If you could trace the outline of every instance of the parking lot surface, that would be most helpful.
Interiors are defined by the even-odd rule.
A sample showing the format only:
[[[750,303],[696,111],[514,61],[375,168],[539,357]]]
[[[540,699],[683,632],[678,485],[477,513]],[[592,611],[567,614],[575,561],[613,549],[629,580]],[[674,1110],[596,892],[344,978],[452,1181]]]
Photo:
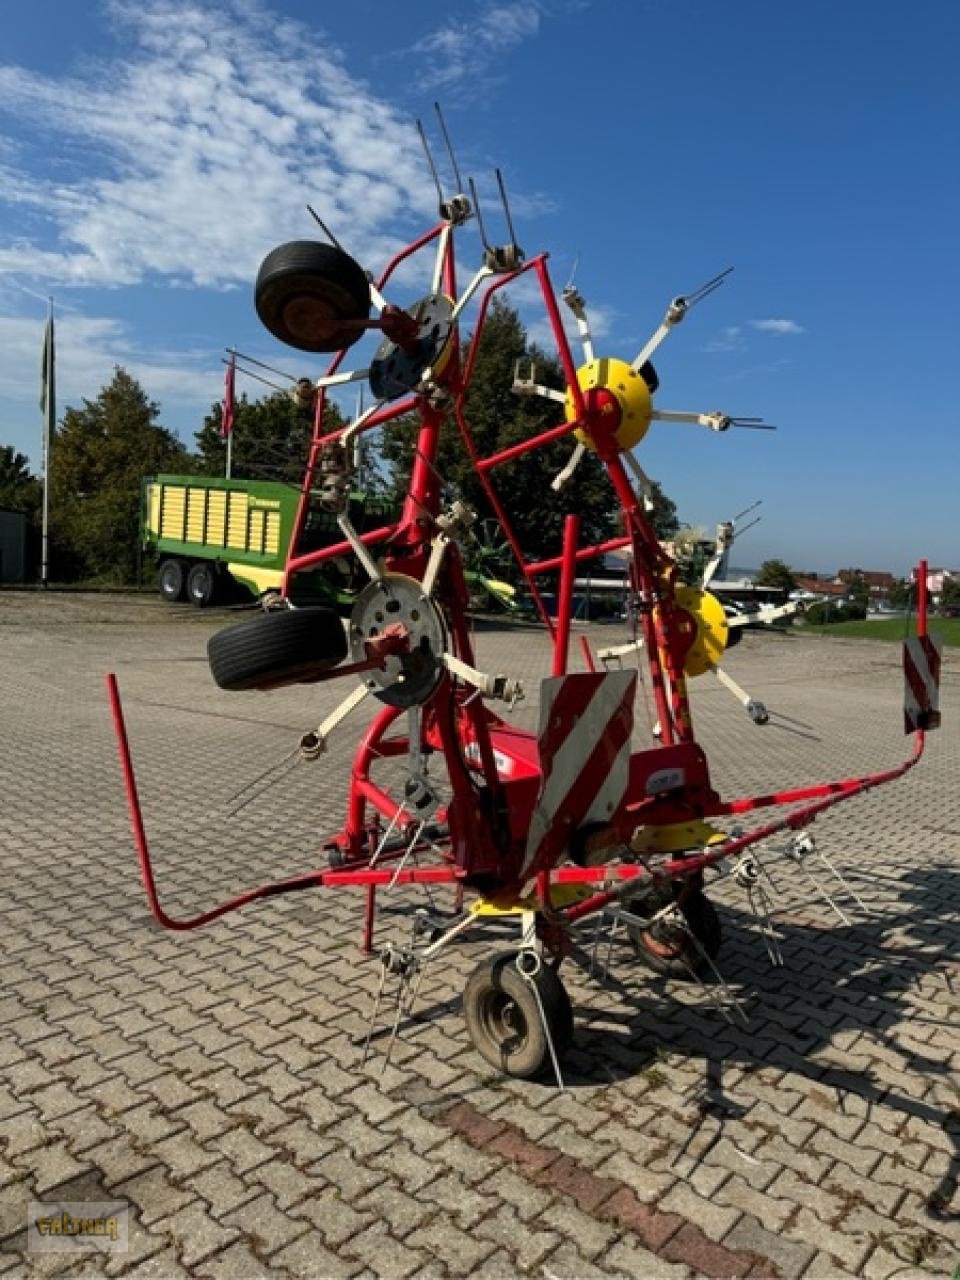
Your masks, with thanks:
[[[322,841],[342,823],[351,754],[370,712],[360,711],[315,764],[291,756],[298,742],[348,690],[342,683],[239,695],[217,690],[204,659],[207,636],[232,618],[139,598],[1,594],[0,607],[0,1273],[189,1276],[535,1276],[553,1280],[598,1276],[952,1276],[960,1261],[960,663],[948,650],[942,691],[943,729],[929,736],[927,757],[905,778],[840,806],[813,827],[820,848],[848,879],[867,911],[841,891],[842,921],[807,874],[823,864],[770,858],[782,968],[771,967],[764,935],[730,877],[710,888],[725,931],[719,966],[730,990],[659,979],[640,967],[621,935],[595,945],[592,923],[565,974],[578,1022],[561,1094],[554,1085],[497,1079],[470,1046],[458,1003],[470,970],[506,936],[481,928],[427,969],[414,1018],[402,1018],[389,1063],[384,1060],[394,1008],[387,1001],[366,1063],[362,1059],[380,968],[357,951],[362,903],[358,890],[312,891],[262,902],[195,932],[167,933],[150,917],[139,878],[102,677],[118,675],[163,906],[175,917],[190,916],[251,885],[320,866]],[[728,655],[730,672],[776,713],[759,728],[709,675],[692,683],[695,722],[720,793],[728,798],[876,770],[905,758],[899,646],[751,633]],[[28,1206],[107,1202],[128,1209],[125,1249],[40,1253],[27,1248]],[[478,637],[480,666],[524,678],[529,693],[512,718],[535,728],[538,679],[550,669],[546,641],[536,630],[486,629]],[[405,938],[422,890],[382,894],[377,939]],[[599,627],[589,634],[601,646],[623,637]],[[452,896],[435,891],[434,908],[452,911]]]

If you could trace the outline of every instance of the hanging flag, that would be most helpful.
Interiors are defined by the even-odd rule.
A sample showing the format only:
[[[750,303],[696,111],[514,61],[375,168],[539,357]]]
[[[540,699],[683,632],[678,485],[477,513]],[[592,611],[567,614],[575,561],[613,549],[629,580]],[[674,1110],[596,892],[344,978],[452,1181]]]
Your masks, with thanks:
[[[53,434],[56,420],[54,329],[53,315],[51,310],[45,329],[42,353],[41,370],[41,384],[40,407],[44,416],[45,441],[49,441]]]
[[[226,368],[224,398],[222,408],[221,438],[228,438],[234,426],[235,410],[235,386],[236,358],[234,355]]]

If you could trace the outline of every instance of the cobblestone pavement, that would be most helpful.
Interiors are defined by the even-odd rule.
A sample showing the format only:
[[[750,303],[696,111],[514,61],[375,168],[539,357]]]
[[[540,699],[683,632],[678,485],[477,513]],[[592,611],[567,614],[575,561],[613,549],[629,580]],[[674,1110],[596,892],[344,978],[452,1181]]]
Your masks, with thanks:
[[[386,1070],[381,1037],[365,1066],[360,1059],[379,971],[357,953],[361,901],[356,891],[312,892],[258,904],[198,932],[167,933],[151,921],[138,878],[102,677],[110,669],[120,678],[162,898],[170,913],[186,916],[254,883],[317,866],[321,839],[341,822],[350,752],[365,716],[341,732],[333,755],[264,776],[344,692],[341,685],[229,696],[214,687],[203,656],[206,636],[225,619],[153,603],[0,594],[0,1273],[178,1276],[615,1276],[951,1276],[960,1260],[960,772],[960,659],[950,652],[943,685],[944,729],[930,736],[928,757],[905,779],[841,806],[814,830],[871,910],[844,925],[810,889],[802,869],[778,863],[779,933],[787,966],[773,970],[739,889],[723,880],[712,891],[723,919],[722,969],[750,1019],[731,1026],[703,989],[649,977],[615,941],[606,985],[572,966],[567,980],[578,1019],[566,1090],[493,1078],[468,1042],[458,1004],[466,976],[495,937],[476,935],[426,973],[418,1020],[404,1025]],[[696,719],[719,789],[730,796],[879,768],[904,756],[898,647],[850,641],[747,634],[728,668],[779,714],[757,729],[728,694],[706,676],[692,686]],[[28,1201],[119,1201],[131,1208],[127,1251],[82,1255],[25,1253]],[[481,664],[535,681],[547,666],[547,646],[536,631],[505,630],[480,635]],[[379,937],[406,936],[413,892],[385,895]],[[514,713],[520,724],[536,724],[535,696]]]

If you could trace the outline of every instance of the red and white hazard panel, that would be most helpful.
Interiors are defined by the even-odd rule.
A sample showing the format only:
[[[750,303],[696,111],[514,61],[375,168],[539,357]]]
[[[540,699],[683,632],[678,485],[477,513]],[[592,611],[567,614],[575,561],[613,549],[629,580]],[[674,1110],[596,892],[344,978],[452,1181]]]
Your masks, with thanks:
[[[904,715],[905,733],[911,733],[919,729],[933,729],[940,726],[939,691],[941,663],[941,645],[930,636],[912,636],[904,641],[903,661],[905,680]]]
[[[580,673],[546,679],[541,682],[539,735],[540,789],[531,817],[522,872],[525,876],[554,865],[575,831],[590,822],[609,822],[625,798],[629,776],[630,747],[637,671],[616,671],[603,673]]]

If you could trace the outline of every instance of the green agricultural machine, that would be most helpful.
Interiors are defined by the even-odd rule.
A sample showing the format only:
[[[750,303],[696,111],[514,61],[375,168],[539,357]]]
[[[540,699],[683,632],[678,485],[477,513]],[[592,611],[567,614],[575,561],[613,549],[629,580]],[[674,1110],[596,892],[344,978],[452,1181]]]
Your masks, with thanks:
[[[204,476],[166,474],[145,478],[142,485],[141,536],[144,549],[157,555],[159,563],[158,583],[161,596],[173,604],[187,599],[199,608],[249,594],[258,599],[280,591],[300,494],[299,486],[276,482]],[[325,603],[334,607],[351,607],[356,586],[354,579],[358,566],[354,556],[326,560],[321,571],[294,575],[291,584],[294,604]],[[514,587],[492,576],[487,563],[499,558],[499,546],[488,545],[482,532],[476,549],[479,572],[467,573],[475,607],[513,611],[516,607]],[[389,499],[358,491],[351,494],[349,519],[360,534],[396,520],[400,510]],[[335,515],[313,504],[298,548],[302,553],[343,541]]]

